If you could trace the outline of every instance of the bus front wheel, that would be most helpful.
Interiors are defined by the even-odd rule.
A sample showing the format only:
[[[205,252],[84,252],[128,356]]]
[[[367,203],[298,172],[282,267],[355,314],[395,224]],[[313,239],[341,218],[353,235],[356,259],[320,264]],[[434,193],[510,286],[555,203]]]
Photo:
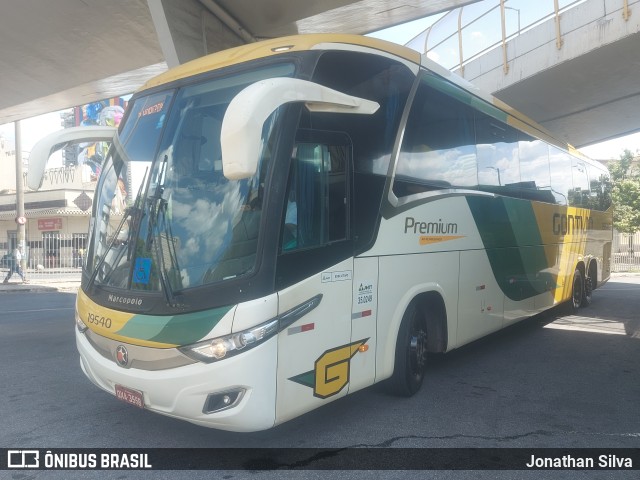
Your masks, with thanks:
[[[395,394],[408,397],[416,393],[421,387],[424,378],[427,362],[427,328],[426,319],[415,303],[412,303],[405,313],[399,331],[396,347],[394,372],[390,380],[390,390]]]

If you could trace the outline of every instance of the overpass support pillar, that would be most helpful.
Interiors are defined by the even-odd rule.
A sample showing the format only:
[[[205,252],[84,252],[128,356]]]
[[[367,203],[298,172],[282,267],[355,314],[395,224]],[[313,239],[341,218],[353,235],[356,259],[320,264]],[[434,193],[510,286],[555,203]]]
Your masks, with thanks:
[[[247,43],[254,40],[246,30],[218,6],[214,0],[147,0],[154,25],[165,60],[170,68],[211,53]]]

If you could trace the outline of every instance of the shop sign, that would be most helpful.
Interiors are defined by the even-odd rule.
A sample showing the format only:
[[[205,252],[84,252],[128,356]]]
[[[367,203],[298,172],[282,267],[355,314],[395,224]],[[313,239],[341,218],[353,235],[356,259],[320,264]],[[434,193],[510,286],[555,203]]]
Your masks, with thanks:
[[[59,218],[52,218],[38,219],[38,230],[62,230],[62,218],[58,217]]]

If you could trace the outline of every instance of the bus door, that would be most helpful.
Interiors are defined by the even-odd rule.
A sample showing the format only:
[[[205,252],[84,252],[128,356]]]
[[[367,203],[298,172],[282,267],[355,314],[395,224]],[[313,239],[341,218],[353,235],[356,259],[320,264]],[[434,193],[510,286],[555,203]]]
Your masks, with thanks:
[[[334,132],[300,132],[291,161],[281,229],[281,241],[276,270],[281,331],[278,338],[278,366],[276,416],[279,423],[347,394],[350,377],[350,364],[361,343],[352,341],[351,331],[354,278],[353,244],[350,237],[349,225],[350,205],[350,146],[348,137]]]

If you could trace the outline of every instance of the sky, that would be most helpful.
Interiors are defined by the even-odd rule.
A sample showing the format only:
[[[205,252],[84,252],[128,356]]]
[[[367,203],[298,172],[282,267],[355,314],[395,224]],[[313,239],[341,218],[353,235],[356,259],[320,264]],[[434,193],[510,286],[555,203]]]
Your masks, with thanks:
[[[23,155],[27,156],[36,141],[54,131],[61,129],[60,111],[47,114],[23,120],[21,124],[22,136],[22,147]],[[640,153],[640,132],[635,134],[579,149],[588,157],[599,160],[619,159],[621,154],[627,149],[634,153]],[[404,45],[423,31],[444,15],[439,14],[373,33],[368,35]],[[10,145],[14,145],[15,130],[14,123],[0,125],[0,136],[4,137]],[[61,157],[51,159],[49,167],[61,166],[51,162],[61,162]]]
[[[23,157],[27,157],[33,146],[40,139],[52,132],[62,129],[61,123],[60,112],[54,112],[27,119],[21,121],[21,134],[22,140],[21,145]],[[12,147],[15,146],[15,126],[13,122],[8,124],[0,125],[0,136],[4,137]],[[61,155],[52,156],[48,166],[51,168],[61,166]]]

